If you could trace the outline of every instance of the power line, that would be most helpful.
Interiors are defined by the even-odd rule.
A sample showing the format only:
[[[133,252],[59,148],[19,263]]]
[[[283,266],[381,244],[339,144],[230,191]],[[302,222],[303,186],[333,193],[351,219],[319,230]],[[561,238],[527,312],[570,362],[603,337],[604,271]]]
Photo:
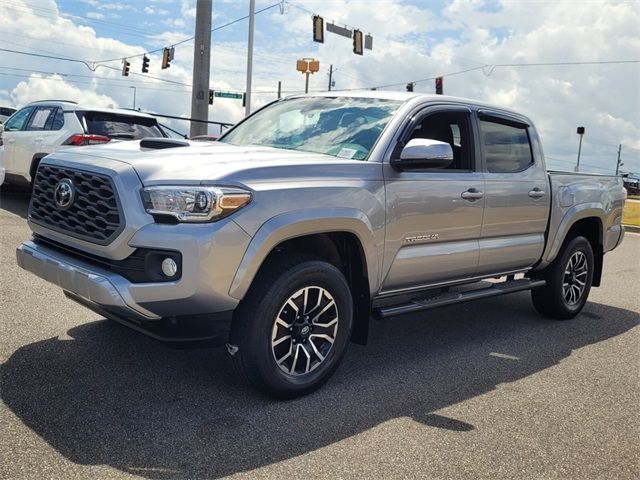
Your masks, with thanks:
[[[249,15],[245,15],[245,16],[238,18],[220,26],[212,28],[211,30],[212,34],[214,32],[232,25],[249,18]],[[163,50],[164,47],[153,50],[139,54],[126,56],[126,58],[132,58],[141,57],[148,54],[156,53]],[[260,13],[264,12],[282,4],[282,1],[279,2],[255,11],[256,15]],[[195,35],[188,38],[172,44],[173,47],[189,42],[195,39]],[[97,64],[100,63],[106,63],[114,61],[120,61],[124,57],[111,58],[113,59],[99,60],[93,62]]]
[[[48,55],[40,54],[29,52],[19,51],[10,49],[0,48],[0,51],[3,51],[11,53],[24,55],[38,57],[42,58],[46,58],[72,62],[84,64],[88,68],[93,71],[89,65],[90,62],[83,60],[74,59],[66,57],[62,57],[53,55]]]
[[[133,58],[142,57],[145,55],[156,53],[162,51],[164,47],[134,55],[122,56],[115,58],[100,60],[82,60],[54,55],[47,55],[2,48],[0,50],[11,53],[38,57],[43,58],[47,58],[84,64],[89,70],[94,71],[103,63],[107,63],[115,61],[120,61],[124,58]],[[212,33],[249,18],[249,14],[236,19],[219,26],[211,29]],[[281,1],[256,11],[255,15],[264,12],[282,4],[283,2]],[[194,40],[195,36],[193,36],[172,44],[174,47]]]
[[[58,10],[48,9],[25,2],[25,5],[29,8],[22,8],[22,5],[8,3],[9,7],[22,12],[34,14],[34,16],[46,19],[51,19],[51,15],[46,15],[47,13],[56,14],[60,17],[66,19],[71,19],[85,23],[102,24],[107,26],[101,27],[107,30],[111,30],[129,36],[133,36],[147,39],[150,34],[154,34],[157,32],[150,30],[141,28],[136,26],[113,22],[106,21],[106,20],[90,18],[82,15],[63,13]],[[127,30],[144,33],[147,35],[143,35],[132,33],[128,33]],[[45,14],[40,14],[36,12],[42,12]]]

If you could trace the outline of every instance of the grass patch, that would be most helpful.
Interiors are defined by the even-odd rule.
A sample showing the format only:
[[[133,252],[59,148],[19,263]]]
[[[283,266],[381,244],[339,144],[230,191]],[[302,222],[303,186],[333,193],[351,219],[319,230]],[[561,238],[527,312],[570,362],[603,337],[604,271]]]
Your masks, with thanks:
[[[640,202],[631,202],[627,201],[624,208],[623,217],[623,224],[633,226],[640,227]]]

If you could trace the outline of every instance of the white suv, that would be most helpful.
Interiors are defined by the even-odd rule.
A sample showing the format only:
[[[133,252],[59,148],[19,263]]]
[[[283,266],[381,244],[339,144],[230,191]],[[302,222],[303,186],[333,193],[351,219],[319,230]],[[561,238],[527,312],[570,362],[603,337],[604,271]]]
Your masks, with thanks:
[[[114,140],[132,140],[147,137],[167,137],[155,117],[131,110],[95,108],[84,107],[69,101],[40,101],[30,103],[13,114],[4,124],[4,132],[0,134],[0,145],[4,144],[4,150],[0,149],[0,165],[4,164],[6,175],[6,183],[29,185],[40,161],[43,157],[61,148],[104,143]]]

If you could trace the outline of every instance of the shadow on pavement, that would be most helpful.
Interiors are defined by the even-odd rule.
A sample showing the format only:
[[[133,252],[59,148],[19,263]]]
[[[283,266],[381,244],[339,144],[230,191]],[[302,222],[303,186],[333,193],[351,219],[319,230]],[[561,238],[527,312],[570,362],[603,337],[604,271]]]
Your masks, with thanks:
[[[576,349],[622,334],[639,323],[637,313],[603,305],[588,303],[585,313],[572,321],[556,322],[541,320],[529,305],[527,293],[456,306],[410,317],[373,322],[369,347],[352,346],[337,373],[321,391],[296,401],[274,402],[247,389],[234,377],[228,355],[222,350],[174,351],[110,321],[100,321],[81,325],[68,332],[69,337],[53,338],[21,347],[0,367],[2,400],[28,426],[69,460],[81,464],[104,464],[151,479],[217,477],[250,470],[300,455],[352,436],[396,417],[409,417],[429,428],[443,428],[464,435],[475,426],[431,412],[494,389],[498,384],[515,381],[556,364]]]
[[[4,184],[0,188],[0,208],[22,217],[26,219],[30,198],[30,190],[26,187],[20,187],[12,185]]]

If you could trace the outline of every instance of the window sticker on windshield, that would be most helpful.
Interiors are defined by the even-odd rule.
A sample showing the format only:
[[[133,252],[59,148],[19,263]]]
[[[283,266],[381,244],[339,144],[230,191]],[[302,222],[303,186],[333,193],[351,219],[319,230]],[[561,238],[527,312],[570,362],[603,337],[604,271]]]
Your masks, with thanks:
[[[356,149],[342,148],[338,154],[337,155],[338,158],[342,158],[351,159],[356,155],[357,151]]]
[[[36,128],[44,128],[44,126],[51,112],[52,111],[48,109],[44,109],[36,112],[34,118],[31,123],[31,127]]]

